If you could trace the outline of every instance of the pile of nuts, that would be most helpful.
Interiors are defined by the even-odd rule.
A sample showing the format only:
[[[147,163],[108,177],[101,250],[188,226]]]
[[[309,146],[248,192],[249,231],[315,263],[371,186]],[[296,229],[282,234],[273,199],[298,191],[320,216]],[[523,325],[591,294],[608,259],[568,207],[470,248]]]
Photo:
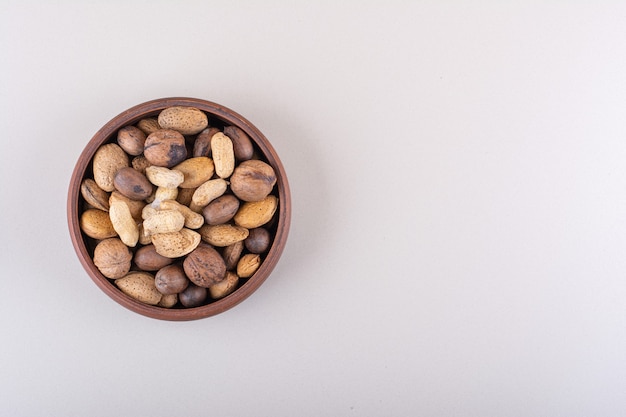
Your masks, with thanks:
[[[104,276],[113,281],[121,291],[141,302],[166,308],[200,306],[229,295],[257,271],[273,240],[272,225],[278,206],[278,199],[275,194],[276,175],[274,169],[259,155],[247,134],[237,126],[211,127],[206,113],[194,107],[175,106],[162,110],[156,118],[146,118],[118,130],[116,140],[99,147],[92,159],[92,176],[87,175],[81,183],[81,194],[84,200],[80,220],[80,228],[92,244],[94,264]]]

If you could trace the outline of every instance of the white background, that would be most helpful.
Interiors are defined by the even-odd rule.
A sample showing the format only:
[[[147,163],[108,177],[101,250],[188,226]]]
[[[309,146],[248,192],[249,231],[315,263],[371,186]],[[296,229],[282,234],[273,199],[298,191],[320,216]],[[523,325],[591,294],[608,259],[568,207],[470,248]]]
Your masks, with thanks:
[[[626,411],[626,3],[615,1],[420,1],[338,2],[122,1],[0,1],[0,178],[2,294],[0,298],[0,416],[624,416]],[[266,283],[242,304],[220,316],[179,324],[146,318],[120,307],[95,286],[81,267],[71,245],[66,223],[66,194],[72,169],[85,144],[104,123],[136,103],[167,96],[197,97],[223,104],[246,117],[269,137],[286,167],[293,194],[292,230],[283,257]]]

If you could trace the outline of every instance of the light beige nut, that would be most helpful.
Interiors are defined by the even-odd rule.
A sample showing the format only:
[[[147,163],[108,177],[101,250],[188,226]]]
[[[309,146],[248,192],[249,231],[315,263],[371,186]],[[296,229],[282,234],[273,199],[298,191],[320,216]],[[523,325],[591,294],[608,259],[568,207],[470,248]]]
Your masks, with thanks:
[[[143,272],[134,272],[129,273],[123,277],[115,280],[115,284],[122,292],[139,301],[151,305],[157,305],[161,300],[162,296],[155,287],[154,278],[151,273]]]
[[[161,202],[165,200],[176,200],[178,193],[178,188],[173,188],[157,187],[157,188],[154,194],[152,203],[155,205],[160,205]]]
[[[225,247],[244,240],[248,237],[249,233],[248,229],[241,227],[228,224],[222,224],[218,225],[205,225],[198,229],[203,241],[217,247]]]
[[[109,217],[109,213],[95,208],[86,210],[82,213],[79,221],[81,230],[89,237],[99,240],[117,236],[117,233],[114,228]]]
[[[185,135],[193,135],[199,133],[208,126],[208,119],[205,113],[198,109],[193,107],[183,106],[172,106],[161,111],[158,117],[158,124],[164,129],[170,129],[175,130]]]
[[[171,199],[167,199],[160,202],[160,210],[175,210],[181,213],[185,220],[184,227],[191,229],[197,229],[201,227],[204,223],[204,218],[201,214],[194,212],[188,207],[179,203],[175,200]]]
[[[167,295],[162,295],[162,297],[157,306],[167,308],[171,308],[175,306],[177,304],[178,300],[178,294],[171,294]]]
[[[140,172],[145,175],[147,167],[151,166],[150,162],[143,155],[139,155],[132,159],[131,164],[134,169]]]
[[[94,180],[90,179],[85,179],[81,184],[81,194],[86,202],[93,207],[101,210],[108,211],[109,207],[109,194],[100,188]]]
[[[146,245],[150,245],[152,242],[151,236],[146,234],[143,227],[143,222],[139,222],[141,223],[138,223],[139,237],[138,243],[145,246]]]
[[[141,217],[144,221],[158,212],[158,208],[150,204],[147,204],[143,209],[141,215]]]
[[[178,187],[185,179],[183,172],[173,169],[169,169],[165,167],[155,166],[148,166],[145,171],[146,171],[146,175],[149,181],[157,187],[174,188]]]
[[[121,278],[129,272],[131,265],[132,254],[127,246],[118,238],[110,238],[101,241],[95,248],[93,260],[95,265],[104,276],[111,279]]]
[[[146,118],[141,120],[137,123],[137,127],[143,131],[146,135],[148,135],[156,131],[161,129],[161,127],[159,126],[157,118]]]
[[[217,132],[211,139],[211,148],[213,160],[215,167],[215,173],[221,178],[228,178],[233,172],[235,165],[235,160],[233,144],[230,138],[221,132]]]
[[[203,208],[211,202],[211,201],[224,194],[227,188],[228,184],[224,179],[219,178],[207,181],[198,187],[192,195],[192,200],[190,204],[190,209],[195,212],[201,212]]]
[[[224,297],[232,293],[237,287],[239,281],[239,277],[233,272],[227,272],[225,279],[213,285],[208,288],[210,294],[213,299],[219,299]]]
[[[127,154],[118,144],[110,143],[101,146],[95,153],[93,159],[93,168],[94,180],[101,189],[107,192],[111,192],[115,189],[114,182],[114,178],[118,170],[125,167],[128,167],[130,162]]]
[[[199,233],[189,229],[184,228],[178,232],[164,233],[152,235],[152,241],[158,254],[170,258],[177,258],[186,255],[195,249],[201,243],[201,237]]]
[[[139,231],[138,226],[135,220],[132,216],[128,205],[122,201],[115,201],[110,206],[109,215],[114,228],[123,243],[130,247],[135,247],[139,239]]]
[[[242,256],[237,265],[237,275],[241,278],[248,278],[252,276],[259,268],[261,263],[261,259],[260,255],[256,254],[247,254]]]
[[[135,220],[139,220],[142,218],[141,215],[143,209],[146,205],[145,201],[137,200],[132,200],[117,191],[113,191],[109,198],[109,205],[110,205],[117,201],[122,201],[127,204],[127,205],[130,210],[132,216]]]
[[[182,172],[184,176],[184,180],[178,185],[182,188],[196,188],[213,177],[215,168],[214,167],[214,163],[212,159],[204,156],[199,157],[195,157],[187,159],[174,167],[173,169]]]
[[[234,221],[236,225],[249,229],[257,228],[269,222],[274,214],[278,206],[278,198],[272,194],[262,200],[257,202],[247,202],[242,205],[234,217]]]
[[[184,216],[179,212],[175,210],[158,210],[143,221],[143,233],[149,235],[153,235],[161,233],[179,232],[184,226]]]

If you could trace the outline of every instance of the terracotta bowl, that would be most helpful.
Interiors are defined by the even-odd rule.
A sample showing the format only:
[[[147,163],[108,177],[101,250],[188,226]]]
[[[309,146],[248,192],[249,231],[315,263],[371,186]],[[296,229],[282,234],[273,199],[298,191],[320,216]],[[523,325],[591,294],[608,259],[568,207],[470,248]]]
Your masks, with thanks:
[[[87,144],[80,156],[74,170],[70,181],[67,205],[67,212],[70,236],[77,255],[86,272],[100,289],[119,304],[134,312],[156,319],[179,321],[201,319],[221,313],[239,304],[253,293],[268,277],[277,263],[284,249],[289,231],[291,206],[289,186],[281,161],[270,143],[258,129],[242,116],[224,106],[204,100],[191,98],[165,98],[142,103],[123,112],[104,125]],[[273,240],[269,249],[262,257],[263,261],[260,267],[252,277],[240,281],[238,288],[228,296],[217,300],[207,299],[207,304],[198,307],[188,308],[178,305],[172,308],[166,308],[144,304],[125,294],[115,286],[114,282],[102,275],[92,260],[95,241],[82,233],[79,224],[79,219],[85,204],[80,191],[80,186],[83,179],[91,176],[92,159],[96,151],[101,145],[116,141],[116,133],[122,127],[134,124],[145,117],[157,117],[160,111],[170,106],[193,106],[207,113],[210,126],[234,125],[243,130],[253,142],[257,154],[274,168],[277,178],[273,193],[279,198],[279,207],[268,228],[273,236]]]

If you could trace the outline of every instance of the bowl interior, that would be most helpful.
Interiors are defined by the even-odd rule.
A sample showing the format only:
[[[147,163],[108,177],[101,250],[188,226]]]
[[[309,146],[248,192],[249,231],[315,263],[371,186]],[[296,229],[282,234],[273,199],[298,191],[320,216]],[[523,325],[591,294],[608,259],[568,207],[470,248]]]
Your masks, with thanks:
[[[71,239],[79,260],[92,280],[111,298],[130,310],[148,317],[166,320],[194,320],[218,314],[235,306],[252,294],[265,280],[274,268],[280,257],[284,248],[289,230],[291,205],[289,186],[282,163],[271,144],[259,130],[242,116],[223,106],[209,101],[192,98],[166,98],[147,102],[128,109],[111,120],[96,133],[83,150],[76,165],[71,178],[68,195],[68,222]],[[92,175],[92,158],[99,147],[103,144],[116,141],[117,130],[125,126],[132,125],[145,117],[156,117],[161,110],[173,106],[189,106],[198,108],[206,113],[209,119],[209,125],[221,128],[228,125],[238,126],[250,137],[259,156],[274,168],[277,177],[276,184],[272,193],[278,197],[279,203],[277,212],[267,228],[273,236],[273,242],[264,256],[260,267],[252,277],[241,281],[238,288],[228,296],[198,307],[188,308],[166,308],[144,304],[125,294],[100,272],[92,260],[95,241],[85,235],[80,229],[79,220],[84,204],[80,192],[80,186],[83,179]]]

